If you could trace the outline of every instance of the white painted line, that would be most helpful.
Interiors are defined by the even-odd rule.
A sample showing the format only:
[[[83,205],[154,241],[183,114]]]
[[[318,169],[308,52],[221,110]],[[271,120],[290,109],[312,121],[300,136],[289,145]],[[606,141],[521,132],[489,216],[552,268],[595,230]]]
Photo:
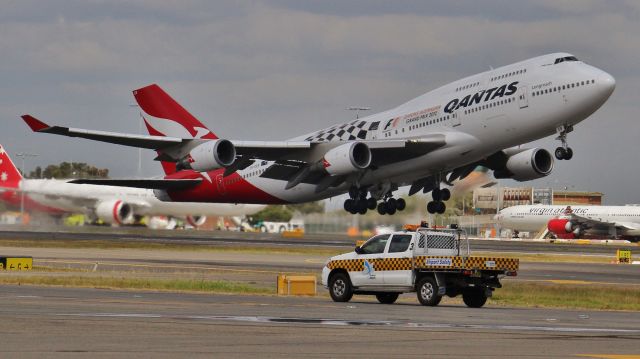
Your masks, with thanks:
[[[520,325],[478,324],[423,323],[396,321],[352,320],[309,318],[276,317],[256,316],[223,316],[191,315],[172,315],[148,313],[62,313],[55,316],[115,318],[141,318],[154,319],[165,318],[193,320],[230,321],[258,323],[312,325],[343,326],[387,326],[407,328],[442,329],[475,329],[521,331],[532,331],[573,333],[623,333],[636,334],[640,333],[640,329],[620,329],[589,327],[532,326]]]

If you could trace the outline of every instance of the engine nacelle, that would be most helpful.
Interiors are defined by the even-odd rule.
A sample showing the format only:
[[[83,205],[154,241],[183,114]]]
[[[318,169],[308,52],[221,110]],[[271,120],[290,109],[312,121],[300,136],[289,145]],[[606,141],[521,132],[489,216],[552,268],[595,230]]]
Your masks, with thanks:
[[[533,148],[518,153],[508,157],[504,169],[500,170],[494,171],[494,176],[497,178],[510,178],[519,181],[527,181],[537,179],[549,175],[553,169],[554,161],[552,156],[547,150],[538,148]]]
[[[180,169],[192,169],[199,172],[205,172],[229,166],[235,161],[236,155],[236,150],[234,146],[229,140],[221,139],[217,139],[208,141],[192,149],[187,157],[179,162],[178,167]]]
[[[203,215],[188,215],[186,218],[187,223],[192,226],[192,227],[197,228],[203,225],[206,221],[207,217]]]
[[[567,219],[551,219],[548,223],[547,227],[549,231],[556,235],[559,238],[568,239],[572,239],[577,237],[580,233],[580,228],[578,227],[574,228],[574,225]]]
[[[95,213],[97,217],[106,223],[120,225],[133,223],[134,219],[134,214],[131,205],[121,200],[108,200],[106,201],[102,201],[98,203],[95,209]]]
[[[367,168],[371,163],[372,154],[369,148],[365,143],[359,142],[351,142],[334,148],[328,151],[325,155],[322,161],[322,165],[327,172],[332,175],[341,175],[348,174]]]

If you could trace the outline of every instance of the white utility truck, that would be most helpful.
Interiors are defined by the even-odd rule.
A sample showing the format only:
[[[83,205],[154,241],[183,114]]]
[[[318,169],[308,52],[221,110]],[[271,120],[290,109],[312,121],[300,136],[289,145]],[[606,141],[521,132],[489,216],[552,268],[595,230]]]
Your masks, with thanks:
[[[478,308],[483,306],[496,288],[501,288],[500,278],[504,276],[516,276],[520,260],[513,258],[471,256],[469,250],[469,242],[464,231],[457,229],[434,229],[421,227],[414,230],[407,230],[374,236],[352,252],[332,257],[325,264],[322,274],[322,285],[328,289],[333,300],[337,302],[348,302],[354,294],[364,294],[375,295],[379,302],[385,304],[394,304],[400,293],[415,292],[421,304],[429,306],[437,306],[444,295],[454,297],[461,294],[466,305],[470,307]]]

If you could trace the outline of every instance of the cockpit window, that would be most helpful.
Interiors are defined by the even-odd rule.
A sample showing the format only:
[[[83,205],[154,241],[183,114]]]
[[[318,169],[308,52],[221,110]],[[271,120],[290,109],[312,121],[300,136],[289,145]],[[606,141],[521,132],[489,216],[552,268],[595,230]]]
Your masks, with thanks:
[[[567,62],[572,61],[580,61],[574,56],[566,56],[568,57],[557,58],[554,63],[555,64],[556,64],[567,61]]]

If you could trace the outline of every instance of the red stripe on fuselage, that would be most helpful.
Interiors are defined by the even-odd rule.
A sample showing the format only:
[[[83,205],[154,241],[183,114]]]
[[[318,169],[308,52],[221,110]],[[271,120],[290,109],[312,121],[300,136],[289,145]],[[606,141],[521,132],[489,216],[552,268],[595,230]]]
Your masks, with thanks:
[[[234,173],[226,177],[223,177],[224,170],[221,169],[208,172],[207,177],[193,170],[183,171],[164,177],[167,179],[192,179],[201,178],[204,180],[198,186],[184,190],[176,190],[167,192],[169,196],[173,201],[182,202],[203,202],[226,203],[270,204],[286,204],[287,202],[271,195],[251,184],[238,174]]]
[[[61,209],[40,204],[40,203],[34,200],[25,194],[24,197],[24,208],[25,210],[42,212],[50,214],[62,214],[67,212]],[[0,199],[4,202],[10,205],[15,208],[19,209],[22,201],[20,193],[12,191],[5,191],[0,194]]]

